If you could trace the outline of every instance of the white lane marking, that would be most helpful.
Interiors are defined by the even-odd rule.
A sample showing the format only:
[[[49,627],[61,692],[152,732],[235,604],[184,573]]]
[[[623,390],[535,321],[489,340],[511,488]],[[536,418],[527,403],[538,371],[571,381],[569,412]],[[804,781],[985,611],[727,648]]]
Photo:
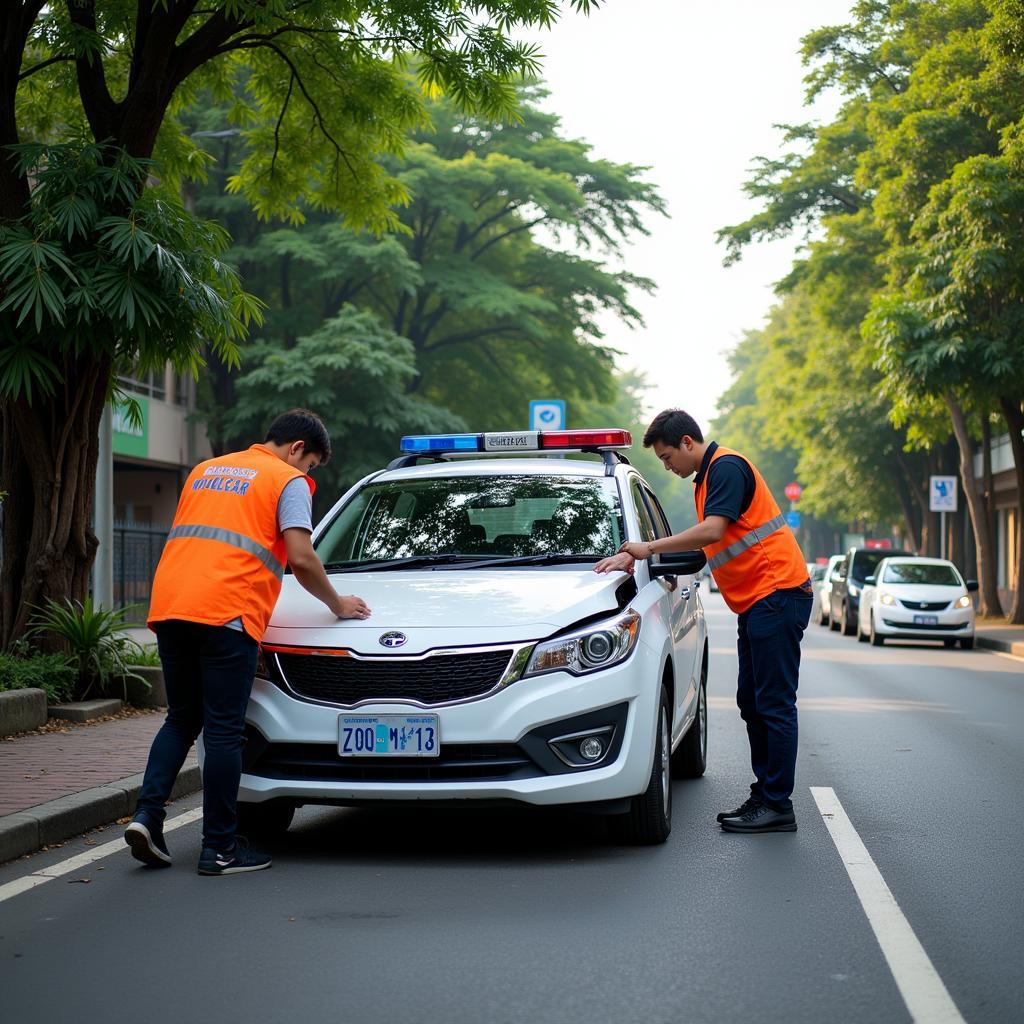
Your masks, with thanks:
[[[85,868],[97,861],[118,852],[128,852],[128,848],[122,837],[118,839],[34,872],[0,886],[0,903],[54,879]],[[202,808],[198,807],[165,822],[163,830],[165,834],[202,818]]]
[[[847,815],[833,789],[825,787],[811,787],[811,793],[833,840],[912,1019],[917,1024],[965,1024],[964,1020]]]

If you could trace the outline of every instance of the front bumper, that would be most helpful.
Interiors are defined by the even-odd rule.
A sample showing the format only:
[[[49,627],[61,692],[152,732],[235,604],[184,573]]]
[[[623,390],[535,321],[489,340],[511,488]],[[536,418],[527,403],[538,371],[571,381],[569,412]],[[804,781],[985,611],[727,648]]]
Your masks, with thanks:
[[[910,639],[933,640],[957,639],[974,636],[975,614],[973,607],[961,609],[947,609],[936,613],[918,612],[898,606],[877,605],[874,610],[876,634],[883,636]],[[914,616],[930,615],[937,619],[936,624],[926,625],[914,622]]]
[[[521,679],[487,698],[428,709],[395,700],[361,704],[358,714],[438,714],[441,740],[440,758],[343,758],[337,755],[339,718],[347,709],[298,700],[268,680],[256,679],[247,713],[248,741],[238,799],[249,803],[282,798],[301,803],[352,804],[381,801],[515,801],[537,805],[572,804],[620,800],[641,793],[648,785],[654,752],[660,666],[657,655],[639,642],[630,657],[620,665],[583,677],[557,673]],[[546,757],[546,737],[567,733],[577,731],[578,717],[595,715],[597,720],[621,721],[608,756],[595,767],[573,769]]]

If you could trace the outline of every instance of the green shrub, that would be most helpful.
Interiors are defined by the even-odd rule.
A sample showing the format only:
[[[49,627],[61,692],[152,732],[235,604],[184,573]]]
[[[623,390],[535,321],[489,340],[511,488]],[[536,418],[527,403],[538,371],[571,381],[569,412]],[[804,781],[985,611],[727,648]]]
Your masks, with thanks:
[[[130,663],[134,666],[161,667],[161,662],[157,648],[154,646],[140,646],[141,653],[133,655]]]
[[[0,692],[25,688],[40,688],[46,692],[48,704],[56,704],[69,700],[74,691],[77,675],[74,667],[66,656],[57,654],[0,653]]]
[[[118,688],[123,699],[127,700],[127,679],[135,679],[148,688],[149,684],[140,676],[130,670],[129,665],[138,663],[136,659],[144,656],[142,646],[126,635],[125,609],[104,609],[95,607],[90,596],[83,603],[66,598],[61,602],[50,600],[33,617],[27,636],[36,637],[47,632],[60,637],[70,649],[70,660],[77,677],[76,693],[83,699],[95,688],[102,694],[110,694]]]

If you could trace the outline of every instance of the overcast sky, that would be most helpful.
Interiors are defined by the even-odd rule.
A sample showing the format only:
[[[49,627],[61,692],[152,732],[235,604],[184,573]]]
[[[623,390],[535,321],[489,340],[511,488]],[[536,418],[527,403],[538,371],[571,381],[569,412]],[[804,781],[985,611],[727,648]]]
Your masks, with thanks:
[[[597,156],[651,167],[648,175],[667,200],[671,219],[650,218],[651,237],[638,240],[627,252],[629,270],[653,278],[659,286],[656,295],[635,297],[647,326],[631,332],[612,319],[607,325],[609,343],[625,352],[622,363],[643,370],[652,386],[648,398],[654,410],[679,404],[706,425],[730,379],[726,354],[746,329],[760,326],[773,301],[772,284],[789,269],[796,244],[786,241],[751,246],[740,265],[722,267],[723,248],[715,244],[715,229],[744,220],[756,208],[740,191],[753,155],[778,153],[779,135],[771,125],[827,118],[836,107],[832,97],[810,109],[803,104],[803,68],[798,54],[801,36],[815,27],[846,22],[851,0],[608,0],[590,18],[568,12],[554,31],[538,39],[545,54],[544,75],[551,93],[547,106],[561,116],[566,134],[590,141]]]

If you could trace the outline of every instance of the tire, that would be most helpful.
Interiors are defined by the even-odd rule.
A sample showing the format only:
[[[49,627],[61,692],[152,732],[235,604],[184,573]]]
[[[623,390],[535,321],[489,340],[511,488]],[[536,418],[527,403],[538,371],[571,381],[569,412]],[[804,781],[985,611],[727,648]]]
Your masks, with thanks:
[[[661,686],[657,733],[652,767],[648,786],[643,793],[632,798],[629,811],[625,814],[610,816],[609,821],[610,830],[616,839],[630,845],[652,845],[664,843],[671,831],[671,803],[670,711],[667,691]]]
[[[237,832],[246,837],[272,837],[284,834],[290,826],[295,812],[295,805],[286,800],[272,800],[260,803],[244,803],[240,801],[237,806]]]
[[[858,616],[856,626],[856,637],[858,642],[867,643],[869,639],[868,634],[864,633],[861,628],[859,614]]]
[[[820,610],[819,617],[819,625],[825,627],[830,627],[830,616],[829,607],[823,604]]]
[[[878,647],[883,646],[885,638],[876,632],[874,616],[873,613],[871,616],[869,637],[871,645]]]
[[[848,611],[847,606],[842,606],[842,618],[841,631],[843,636],[853,636],[856,630],[856,622],[851,622]]]
[[[688,778],[699,778],[705,774],[707,762],[707,700],[706,696],[707,662],[705,657],[701,670],[701,676],[698,688],[698,706],[695,718],[671,758],[671,773],[673,777]]]
[[[830,631],[838,631],[840,627],[840,623],[835,617],[831,615],[831,607],[829,610],[829,619],[828,624]]]
[[[972,636],[960,639],[960,644],[963,650],[970,650],[974,648],[975,644],[975,638]]]

